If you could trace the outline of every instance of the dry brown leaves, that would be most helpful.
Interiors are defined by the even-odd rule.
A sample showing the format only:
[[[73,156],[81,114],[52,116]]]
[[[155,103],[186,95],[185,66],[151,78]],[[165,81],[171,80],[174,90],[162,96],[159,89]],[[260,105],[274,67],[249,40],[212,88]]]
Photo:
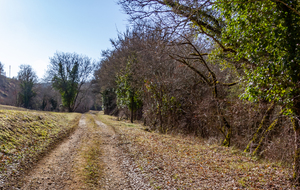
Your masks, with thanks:
[[[177,136],[165,135],[153,132],[147,132],[143,130],[141,125],[137,124],[131,124],[124,122],[118,122],[115,118],[107,116],[99,115],[105,123],[109,123],[115,127],[128,151],[135,161],[137,166],[145,175],[153,188],[160,189],[292,189],[289,179],[291,173],[291,169],[275,163],[269,163],[265,161],[256,161],[245,155],[241,151],[231,148],[227,148],[216,145],[209,145],[198,139]]]

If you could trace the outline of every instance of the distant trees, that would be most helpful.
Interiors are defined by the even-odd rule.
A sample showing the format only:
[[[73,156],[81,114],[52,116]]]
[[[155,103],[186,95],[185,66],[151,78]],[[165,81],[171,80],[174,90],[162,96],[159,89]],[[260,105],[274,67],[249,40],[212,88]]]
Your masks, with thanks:
[[[0,75],[4,75],[4,65],[1,61],[0,64]]]
[[[140,67],[140,63],[144,62],[146,65],[146,56],[142,60],[139,53],[142,52],[147,51],[146,46],[146,39],[139,35],[142,32],[143,28],[135,27],[134,31],[128,31],[123,34],[119,34],[118,39],[114,40],[111,40],[112,44],[115,48],[114,50],[108,50],[103,52],[103,58],[100,63],[100,69],[97,70],[94,75],[94,82],[96,89],[102,96],[102,102],[105,114],[115,114],[119,108],[127,116],[128,111],[130,111],[131,121],[137,116],[136,112],[142,109],[142,95],[141,91],[144,87],[144,74],[148,71],[146,67]]]
[[[35,73],[30,65],[21,65],[20,68],[20,70],[17,77],[20,85],[19,100],[18,98],[19,105],[20,105],[26,108],[32,108],[33,102],[32,103],[33,97],[37,96],[36,95],[36,93],[34,90],[34,85],[35,85],[37,81],[37,77]]]
[[[61,100],[60,93],[52,87],[51,83],[38,83],[35,88],[37,94],[34,100],[36,102],[35,109],[39,109],[45,111],[59,111],[59,104],[61,104]]]
[[[6,77],[5,75],[6,75],[4,71],[4,65],[1,61],[0,64],[0,85],[3,89],[4,87],[5,89]]]
[[[82,91],[82,86],[89,81],[95,67],[95,63],[89,57],[77,54],[78,53],[70,53],[56,52],[53,57],[50,58],[50,64],[48,68],[48,79],[52,84],[53,88],[59,91],[61,95],[62,99],[63,106],[70,112],[72,112],[76,110],[82,101],[85,97],[88,91]]]
[[[3,104],[8,105],[17,106],[21,103],[19,102],[18,101],[19,85],[19,83],[17,79],[16,78],[12,78],[12,79],[6,77],[6,73],[4,70],[4,65],[1,61],[0,64],[0,103]]]
[[[98,110],[101,109],[99,105],[100,103],[96,101],[97,94],[93,93],[91,88],[92,84],[91,82],[93,73],[96,65],[89,57],[75,53],[56,52],[53,57],[50,58],[50,63],[48,66],[48,70],[43,80],[39,82],[35,72],[30,65],[21,65],[17,78],[6,78],[3,67],[3,65],[0,61],[0,103],[16,106],[21,106],[26,108],[47,111],[67,111],[71,112],[75,111],[80,112],[85,112],[93,107]]]

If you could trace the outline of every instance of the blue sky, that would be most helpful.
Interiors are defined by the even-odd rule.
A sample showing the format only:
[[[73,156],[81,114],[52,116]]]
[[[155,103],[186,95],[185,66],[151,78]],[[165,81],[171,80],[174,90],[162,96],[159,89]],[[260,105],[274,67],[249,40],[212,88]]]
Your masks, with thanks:
[[[12,69],[11,76],[16,76],[19,69],[19,65],[24,64],[31,65],[41,79],[44,75],[49,61],[49,57],[52,57],[56,51],[69,52],[75,52],[79,54],[87,55],[93,59],[99,60],[101,56],[101,51],[111,48],[109,38],[116,39],[118,32],[116,31],[124,32],[126,28],[128,16],[123,13],[116,0],[0,0],[0,60],[5,66],[5,71],[8,75],[10,64]]]

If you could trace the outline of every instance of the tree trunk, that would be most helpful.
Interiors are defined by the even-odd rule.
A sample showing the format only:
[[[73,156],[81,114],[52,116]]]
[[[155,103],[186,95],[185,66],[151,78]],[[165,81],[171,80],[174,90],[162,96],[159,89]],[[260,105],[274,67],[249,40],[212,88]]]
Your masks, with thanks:
[[[273,101],[272,103],[266,112],[264,116],[259,125],[259,127],[248,144],[245,150],[244,151],[244,152],[248,152],[250,151],[250,147],[254,145],[252,144],[257,144],[260,142],[258,141],[261,134],[269,124],[270,122],[270,117],[275,107],[275,103]]]
[[[133,123],[134,115],[133,116],[134,110],[134,93],[132,93],[131,96],[131,123]]]
[[[295,134],[295,153],[294,157],[293,178],[296,186],[299,186],[300,184],[300,128],[299,121],[297,119],[293,118],[291,118],[291,120]]]
[[[222,144],[223,146],[228,147],[230,146],[230,142],[232,134],[232,129],[231,127],[225,118],[224,116],[223,119],[223,120],[225,128],[227,128],[227,133],[224,140]]]
[[[162,119],[163,121],[162,117],[161,104],[160,102],[158,109],[159,119],[160,123],[159,124],[159,129],[160,133],[163,133],[163,123]]]
[[[263,145],[264,140],[272,130],[274,130],[278,125],[279,118],[278,118],[276,119],[272,122],[272,123],[263,133],[257,146],[255,150],[253,151],[252,155],[255,156],[259,154],[260,154],[261,150],[261,148]],[[282,114],[278,115],[281,116],[281,115]]]

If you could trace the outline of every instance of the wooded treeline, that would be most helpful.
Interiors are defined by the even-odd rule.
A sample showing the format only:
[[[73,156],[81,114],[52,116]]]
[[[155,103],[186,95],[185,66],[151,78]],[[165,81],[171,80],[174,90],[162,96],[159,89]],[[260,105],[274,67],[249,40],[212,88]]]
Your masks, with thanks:
[[[120,0],[119,3],[132,19],[132,28],[120,35],[117,39],[111,40],[114,48],[103,52],[103,58],[98,69],[95,73],[94,88],[101,96],[105,114],[114,114],[120,117],[143,120],[150,130],[156,130],[165,133],[178,133],[191,134],[219,142],[225,146],[236,146],[253,155],[286,162],[294,165],[294,185],[299,184],[300,164],[300,87],[300,54],[299,49],[300,39],[299,30],[300,22],[299,1],[236,1],[154,0]]]
[[[101,106],[97,100],[96,95],[92,92],[91,81],[96,64],[96,62],[91,60],[91,58],[75,53],[56,52],[53,57],[51,57],[47,72],[43,79],[38,79],[38,78],[33,68],[29,65],[21,65],[17,78],[6,78],[6,76],[0,74],[0,103],[8,105],[23,107],[28,109],[32,109],[46,111],[51,111],[86,112],[91,109],[100,110]],[[0,61],[0,71],[3,71],[3,65]]]

